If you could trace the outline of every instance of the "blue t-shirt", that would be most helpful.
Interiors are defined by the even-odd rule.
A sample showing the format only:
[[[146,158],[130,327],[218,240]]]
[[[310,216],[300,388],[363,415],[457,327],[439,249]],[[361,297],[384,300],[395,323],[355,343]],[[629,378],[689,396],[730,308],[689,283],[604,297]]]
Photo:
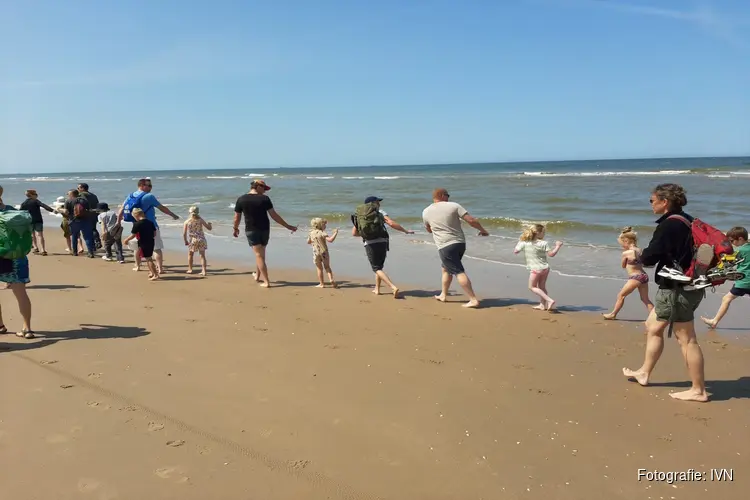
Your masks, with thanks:
[[[154,224],[158,230],[158,226],[157,220],[156,222],[155,208],[161,205],[157,198],[152,193],[148,193],[143,195],[140,202],[140,207],[144,212],[147,219],[154,223]],[[133,196],[138,196],[139,191],[133,192]]]

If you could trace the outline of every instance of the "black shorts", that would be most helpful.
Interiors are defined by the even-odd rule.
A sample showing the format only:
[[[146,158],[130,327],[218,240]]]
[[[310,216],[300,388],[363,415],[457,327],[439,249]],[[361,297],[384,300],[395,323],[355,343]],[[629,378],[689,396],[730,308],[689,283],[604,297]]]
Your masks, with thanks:
[[[263,246],[267,246],[270,238],[270,230],[255,230],[253,231],[246,231],[246,237],[248,242],[250,246],[255,246],[259,245]]]
[[[381,243],[366,244],[365,247],[366,253],[373,272],[376,272],[382,270],[386,259],[389,245],[386,241]]]
[[[152,258],[154,251],[155,243],[153,240],[145,242],[141,240],[138,241],[138,246],[141,252],[141,255],[144,259],[149,260]]]
[[[750,295],[750,289],[746,288],[741,288],[734,286],[733,286],[730,291],[731,294],[735,296],[739,297],[747,295]]]
[[[465,271],[461,261],[466,249],[466,243],[453,243],[438,250],[442,265],[442,266],[449,274],[454,275],[463,274]]]

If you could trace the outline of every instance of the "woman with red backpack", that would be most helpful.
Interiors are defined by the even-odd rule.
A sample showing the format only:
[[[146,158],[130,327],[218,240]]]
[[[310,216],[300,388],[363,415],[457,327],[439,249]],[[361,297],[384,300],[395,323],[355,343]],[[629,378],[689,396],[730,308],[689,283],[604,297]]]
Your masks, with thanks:
[[[680,271],[692,269],[694,256],[692,227],[693,217],[683,212],[687,199],[685,190],[677,184],[660,184],[651,192],[650,203],[654,214],[662,216],[656,221],[657,227],[649,244],[642,252],[641,261],[645,267],[655,266],[655,281],[658,286],[654,307],[646,322],[646,350],[644,364],[637,370],[623,368],[623,373],[626,377],[635,379],[640,385],[647,386],[650,376],[663,351],[665,330],[673,327],[689,372],[691,383],[690,389],[670,394],[673,399],[704,402],[709,400],[705,389],[703,353],[697,341],[694,323],[694,314],[705,295],[705,290],[686,286],[692,279],[681,279],[680,273],[661,272],[663,268],[674,268],[678,266]]]

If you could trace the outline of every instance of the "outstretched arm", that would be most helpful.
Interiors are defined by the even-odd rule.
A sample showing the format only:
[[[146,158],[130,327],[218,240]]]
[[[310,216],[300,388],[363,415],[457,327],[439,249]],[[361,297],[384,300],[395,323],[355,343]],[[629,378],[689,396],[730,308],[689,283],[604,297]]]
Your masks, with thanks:
[[[289,230],[293,232],[297,230],[297,226],[290,226],[273,208],[269,210],[268,209],[268,213],[271,218],[279,224]]]
[[[40,203],[40,207],[44,209],[49,212],[55,212],[55,209],[52,208],[45,204],[41,202]]]
[[[548,256],[551,257],[555,257],[563,245],[564,244],[560,241],[556,241],[555,247],[550,251],[548,252]]]
[[[335,229],[332,235],[327,237],[327,241],[332,244],[335,240],[338,234],[339,230],[337,229]]]
[[[489,234],[483,227],[479,221],[479,220],[472,216],[468,212],[461,218],[466,222],[472,227],[478,230],[480,236],[488,236]]]
[[[385,216],[384,219],[385,223],[394,229],[402,232],[406,234],[414,234],[414,231],[408,230],[406,229],[398,223],[387,216]]]
[[[204,227],[210,231],[212,230],[212,223],[208,222],[207,222],[202,218],[201,217],[201,222]]]
[[[172,212],[169,208],[163,205],[158,205],[157,208],[163,213],[170,216],[175,220],[179,220],[179,216],[178,216]]]

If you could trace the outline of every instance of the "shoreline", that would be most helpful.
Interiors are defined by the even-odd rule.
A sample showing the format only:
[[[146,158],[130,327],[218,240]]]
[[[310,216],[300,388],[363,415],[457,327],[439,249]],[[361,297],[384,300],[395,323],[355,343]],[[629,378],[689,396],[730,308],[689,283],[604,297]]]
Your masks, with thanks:
[[[404,300],[373,296],[363,280],[344,281],[340,290],[314,288],[315,274],[271,268],[278,286],[269,290],[247,285],[249,265],[235,266],[216,258],[209,278],[183,274],[187,262],[177,252],[167,253],[164,281],[152,283],[125,265],[62,255],[58,245],[50,245],[53,256],[31,256],[35,340],[0,337],[10,350],[0,352],[0,381],[5,403],[0,409],[0,442],[8,456],[6,490],[11,498],[149,498],[190,500],[263,498],[270,500],[539,498],[574,499],[669,497],[692,500],[709,494],[732,500],[744,497],[750,460],[744,448],[750,437],[745,417],[750,409],[750,378],[746,373],[748,348],[718,339],[700,339],[706,355],[709,404],[673,401],[667,394],[684,386],[687,377],[676,342],[669,342],[650,388],[625,381],[619,368],[641,362],[644,342],[632,322],[605,322],[584,314],[535,312],[512,299],[497,299],[487,308],[468,311],[454,303],[440,304],[419,288],[406,291]],[[639,483],[636,472],[643,467],[661,470],[735,468],[734,482]],[[5,292],[1,302],[9,329],[19,321],[12,294]]]

